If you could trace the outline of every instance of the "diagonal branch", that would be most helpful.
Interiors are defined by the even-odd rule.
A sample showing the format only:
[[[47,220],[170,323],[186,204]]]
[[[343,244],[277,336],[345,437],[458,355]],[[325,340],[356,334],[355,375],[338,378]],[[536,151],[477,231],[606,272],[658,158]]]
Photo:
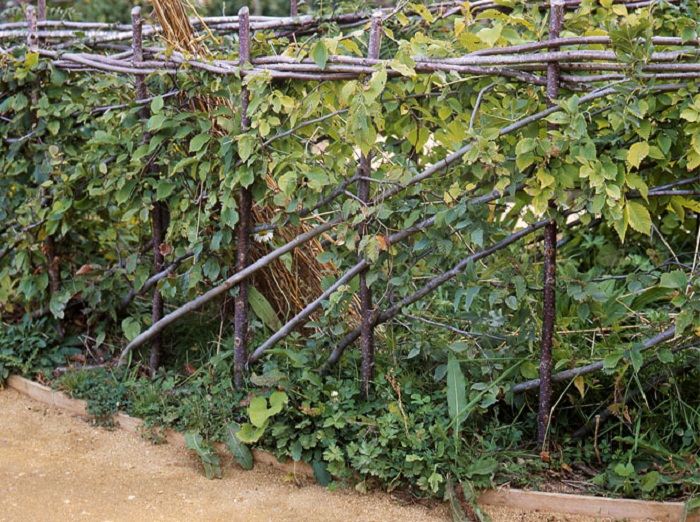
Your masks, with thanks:
[[[375,326],[388,321],[400,313],[403,308],[420,300],[448,281],[462,272],[470,264],[485,258],[520,240],[524,237],[544,227],[551,222],[551,218],[547,218],[507,237],[488,248],[470,255],[465,258],[450,270],[432,279],[418,291],[406,297],[379,314],[375,314],[373,322]],[[360,336],[361,330],[358,326],[346,335],[338,344],[321,370],[321,374],[327,373],[331,366],[339,361],[345,350],[349,346]]]
[[[572,379],[578,376],[600,371],[604,368],[604,361],[600,361],[585,366],[568,370],[552,375],[552,382],[558,382]],[[641,352],[663,342],[673,339],[676,329],[673,327],[650,338],[643,342]],[[533,389],[537,389],[540,385],[540,379],[534,379],[519,384],[512,387],[510,391],[514,393],[519,393]]]

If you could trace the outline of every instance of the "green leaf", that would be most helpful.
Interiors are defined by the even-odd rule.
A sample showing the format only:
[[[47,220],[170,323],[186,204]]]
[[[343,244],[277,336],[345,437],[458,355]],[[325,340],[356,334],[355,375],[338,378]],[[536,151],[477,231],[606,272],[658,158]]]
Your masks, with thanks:
[[[317,460],[313,460],[311,464],[314,472],[314,476],[319,484],[325,487],[329,486],[332,481],[332,477],[327,469],[327,463]]]
[[[199,457],[203,465],[206,477],[209,479],[218,478],[222,478],[222,472],[219,457],[212,445],[208,440],[202,438],[200,434],[196,432],[186,432],[184,436],[186,444],[188,448],[195,451]]]
[[[635,471],[633,465],[629,463],[627,464],[618,463],[613,470],[619,476],[624,478],[629,477],[633,475]]]
[[[177,186],[176,182],[168,180],[159,180],[156,185],[156,200],[160,201],[164,200],[169,197]]]
[[[155,114],[159,113],[162,109],[164,105],[164,100],[162,96],[156,96],[151,102],[150,107],[151,113]]]
[[[657,471],[653,471],[648,473],[642,477],[641,482],[641,489],[646,492],[650,492],[654,490],[657,486],[659,482],[660,478],[660,473]]]
[[[131,317],[126,317],[122,322],[122,329],[127,340],[131,341],[137,337],[141,331],[141,326],[138,320]]]
[[[64,311],[66,306],[68,302],[72,296],[72,291],[64,288],[52,295],[49,307],[51,313],[55,318],[62,319],[64,316]]]
[[[225,444],[231,452],[235,460],[242,468],[247,470],[252,469],[254,463],[252,454],[249,448],[239,439],[237,435],[241,430],[241,426],[234,422],[226,426],[225,439]]]
[[[466,411],[465,407],[467,403],[466,394],[466,382],[458,360],[450,353],[447,366],[447,392],[448,412],[450,417],[454,423],[454,434],[456,441],[459,436],[459,430],[461,422],[466,418]]]
[[[637,372],[640,370],[644,360],[639,348],[632,348],[629,353],[629,359],[635,371]]]
[[[39,59],[39,53],[37,52],[27,52],[25,56],[25,65],[29,68],[35,67],[38,63]]]
[[[269,414],[269,410],[267,406],[267,400],[263,397],[258,396],[251,399],[248,408],[248,412],[251,424],[259,428],[261,428],[266,425],[267,421],[271,415]]]
[[[60,122],[56,120],[51,121],[47,123],[47,128],[51,134],[55,136],[59,132],[60,128]]]
[[[251,286],[248,290],[248,301],[255,315],[270,329],[276,331],[282,327],[282,323],[268,300],[258,290]]]
[[[247,161],[251,156],[255,148],[256,142],[255,138],[252,135],[244,134],[239,136],[238,143],[238,150],[239,156],[242,161]]]
[[[616,368],[620,360],[624,357],[624,353],[616,353],[608,355],[604,358],[604,369],[608,370]]]
[[[628,152],[627,156],[627,160],[633,168],[639,168],[640,165],[643,159],[647,157],[649,153],[649,144],[646,142],[637,142],[631,146]]]
[[[271,394],[270,398],[270,402],[271,408],[270,407],[271,416],[281,412],[284,406],[288,405],[288,397],[286,393],[280,391],[276,391]]]
[[[646,235],[650,235],[652,222],[650,214],[647,208],[640,204],[633,201],[627,201],[625,208],[625,215],[630,225],[633,229]]]
[[[211,138],[210,134],[206,133],[200,133],[191,140],[189,149],[191,153],[195,153],[201,150],[203,146],[209,142]]]
[[[520,367],[520,372],[523,377],[527,379],[535,379],[539,376],[539,371],[536,365],[531,361],[525,361]]]
[[[269,418],[282,411],[283,407],[288,403],[288,397],[285,392],[276,391],[271,394],[270,399],[270,408],[267,407],[267,400],[263,397],[254,397],[250,402],[248,409],[248,413],[252,424],[259,428],[263,428],[266,424]]]
[[[661,275],[659,286],[664,288],[679,289],[685,290],[687,286],[687,277],[686,273],[680,270],[675,270]]]
[[[150,117],[148,121],[146,126],[148,131],[154,132],[160,129],[167,120],[167,116],[162,114],[157,114],[159,115],[154,115]]]
[[[246,423],[241,426],[240,430],[235,434],[241,442],[247,444],[252,444],[257,442],[263,434],[267,426],[266,422],[262,427],[254,428],[250,423]]]
[[[389,67],[403,76],[410,77],[416,77],[415,66],[415,62],[410,56],[407,52],[400,50],[396,55],[394,60],[389,63]]]
[[[328,53],[327,48],[323,40],[319,40],[316,44],[311,51],[311,56],[314,61],[319,68],[325,69],[327,60]]]
[[[364,95],[366,103],[372,103],[381,95],[385,87],[387,79],[387,75],[385,67],[381,67],[379,70],[373,73],[364,90]]]

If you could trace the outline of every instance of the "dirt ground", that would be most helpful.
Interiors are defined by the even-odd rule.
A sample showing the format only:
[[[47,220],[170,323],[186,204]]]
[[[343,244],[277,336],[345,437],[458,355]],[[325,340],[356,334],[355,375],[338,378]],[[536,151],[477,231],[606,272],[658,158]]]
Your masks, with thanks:
[[[362,522],[366,521],[443,522],[451,520],[447,506],[406,505],[390,495],[377,493],[362,495],[349,491],[333,491],[311,484],[300,487],[286,480],[285,474],[266,466],[258,466],[250,472],[227,466],[223,480],[206,480],[199,468],[199,463],[184,448],[166,445],[154,446],[133,433],[118,430],[110,431],[90,426],[83,418],[31,400],[10,389],[0,392],[0,521],[148,521],[157,520],[180,521],[236,521],[257,522],[340,521]],[[487,509],[494,522],[594,522],[591,518],[518,512],[504,509]]]

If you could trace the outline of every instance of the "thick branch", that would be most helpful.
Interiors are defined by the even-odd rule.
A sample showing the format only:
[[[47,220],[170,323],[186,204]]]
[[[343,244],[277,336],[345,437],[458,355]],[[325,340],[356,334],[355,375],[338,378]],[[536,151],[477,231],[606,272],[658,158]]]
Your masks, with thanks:
[[[170,324],[198,308],[210,300],[220,295],[279,257],[334,227],[343,221],[340,216],[330,221],[298,236],[293,240],[256,261],[248,269],[234,275],[221,284],[169,314],[134,339],[122,352],[121,359],[132,350],[151,338]],[[406,184],[394,187],[384,192],[370,202],[368,207],[376,206],[416,184],[447,168],[462,158],[475,144],[469,143],[444,159],[429,167],[409,180]],[[498,135],[502,136],[514,132],[561,110],[561,107],[552,107],[526,117],[502,129]],[[583,96],[580,100],[581,105],[616,92],[613,87]]]
[[[240,283],[238,293],[234,299],[234,381],[237,388],[241,389],[245,386],[244,372],[248,354],[248,280],[244,280]],[[248,267],[250,259],[250,234],[252,215],[253,194],[251,187],[241,187],[238,197],[238,207],[239,219],[236,225],[237,248],[236,257],[236,271],[241,272]],[[250,42],[249,9],[244,6],[239,10],[239,38],[240,50],[239,55],[241,68],[250,61]],[[250,126],[250,121],[248,116],[249,94],[247,87],[243,86],[241,90],[241,133],[247,132]]]
[[[256,349],[249,359],[250,363],[259,360],[263,353],[289,334],[308,317],[322,305],[323,301],[342,285],[352,280],[355,275],[369,266],[365,259],[361,260],[347,272],[330,288],[310,304],[281,328],[262,345]],[[434,225],[435,221],[435,215],[413,226],[390,235],[387,239],[389,245],[395,244],[418,232]],[[502,192],[494,190],[490,193],[473,199],[467,202],[468,205],[483,204],[499,199],[504,196]],[[524,184],[517,184],[515,190],[521,190]]]
[[[551,219],[545,219],[505,238],[487,249],[475,253],[468,256],[450,270],[434,278],[418,291],[404,298],[376,316],[373,322],[375,326],[384,323],[399,314],[403,308],[420,300],[443,284],[461,273],[469,264],[485,258],[514,243],[526,236],[544,227],[551,222]],[[357,327],[343,338],[338,344],[321,371],[322,374],[326,373],[330,367],[339,361],[346,348],[352,344],[360,335],[360,327]]]
[[[120,356],[121,363],[127,354],[162,331],[168,326],[213,299],[221,295],[283,255],[306,243],[336,226],[342,221],[339,217],[297,236],[289,242],[257,260],[244,270],[233,275],[222,283],[175,310],[135,338],[122,352]]]
[[[545,227],[544,238],[544,259],[543,308],[541,337],[540,374],[540,389],[537,422],[537,444],[544,452],[549,424],[552,390],[551,376],[552,366],[552,339],[556,321],[556,262],[557,224],[554,220]],[[550,62],[547,67],[547,86],[546,93],[548,106],[553,107],[558,96],[560,71],[558,63]],[[563,18],[563,0],[550,0],[549,40],[558,40]],[[551,133],[556,130],[556,125],[550,123],[547,128],[551,139]],[[552,213],[557,212],[554,203],[550,199],[549,206]]]

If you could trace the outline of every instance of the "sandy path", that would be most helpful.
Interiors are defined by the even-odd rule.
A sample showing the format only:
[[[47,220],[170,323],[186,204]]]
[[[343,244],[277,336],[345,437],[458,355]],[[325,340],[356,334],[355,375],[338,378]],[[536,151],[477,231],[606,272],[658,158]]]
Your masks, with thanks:
[[[224,479],[211,481],[202,476],[197,460],[183,448],[165,445],[156,447],[133,433],[121,431],[108,431],[90,426],[83,418],[31,400],[11,390],[0,391],[0,521],[146,521],[157,520],[180,521],[244,521],[248,522],[351,521],[445,522],[451,520],[446,506],[430,509],[420,505],[406,506],[386,494],[375,493],[363,496],[349,491],[333,491],[311,484],[299,487],[285,480],[284,473],[260,465],[250,472],[227,466]],[[518,513],[507,510],[489,510],[495,522],[575,521],[587,522],[595,519],[555,515]]]

